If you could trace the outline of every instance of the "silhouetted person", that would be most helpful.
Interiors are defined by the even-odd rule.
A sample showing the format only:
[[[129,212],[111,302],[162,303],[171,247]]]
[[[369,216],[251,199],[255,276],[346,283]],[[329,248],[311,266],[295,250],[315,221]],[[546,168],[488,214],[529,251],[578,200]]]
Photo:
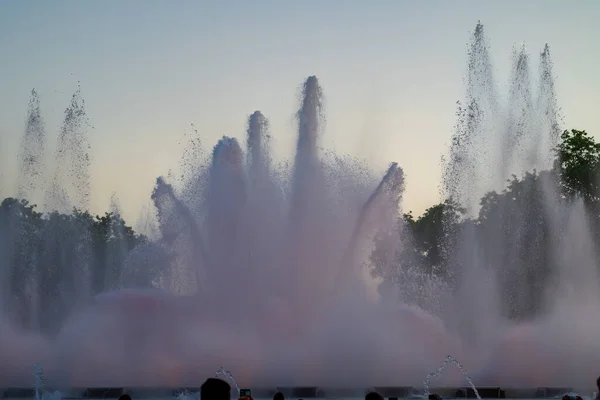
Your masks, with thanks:
[[[229,384],[223,380],[216,378],[209,378],[201,385],[200,396],[201,400],[231,400],[231,388]]]
[[[595,399],[596,400],[600,400],[600,377],[598,377],[596,381],[597,389],[597,393]]]
[[[119,398],[118,400],[132,400],[130,395],[126,394],[122,394]]]
[[[285,400],[285,397],[282,392],[278,392],[273,396],[273,400]]]
[[[370,392],[365,395],[365,400],[384,400],[383,396],[376,392]]]

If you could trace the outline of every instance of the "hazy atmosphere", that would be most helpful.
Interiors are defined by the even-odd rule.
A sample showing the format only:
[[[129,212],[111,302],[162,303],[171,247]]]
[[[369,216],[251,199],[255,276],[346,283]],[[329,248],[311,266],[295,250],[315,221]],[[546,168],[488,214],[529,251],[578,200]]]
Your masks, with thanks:
[[[600,365],[600,176],[600,35],[598,2],[416,2],[132,1],[90,2],[0,1],[0,387],[31,387],[35,365],[37,394],[77,387],[196,387],[224,365],[242,385],[255,387],[308,386],[358,388],[407,385],[429,394],[424,380],[449,354],[461,362],[469,374],[454,369],[436,378],[435,385],[465,387],[469,375],[478,386],[592,388]]]

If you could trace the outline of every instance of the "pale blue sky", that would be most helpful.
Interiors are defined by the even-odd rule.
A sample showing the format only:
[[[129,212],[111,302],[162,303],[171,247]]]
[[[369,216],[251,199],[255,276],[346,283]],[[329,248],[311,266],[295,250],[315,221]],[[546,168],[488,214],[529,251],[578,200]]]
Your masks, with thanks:
[[[270,119],[277,157],[289,157],[295,140],[294,123],[300,84],[308,75],[317,74],[324,88],[328,128],[322,146],[369,159],[382,170],[392,160],[398,161],[408,176],[404,208],[419,212],[439,200],[440,156],[445,153],[455,120],[455,102],[463,97],[462,79],[466,68],[466,45],[478,19],[484,23],[498,82],[505,90],[513,45],[525,43],[531,52],[536,77],[539,52],[547,41],[551,45],[560,103],[567,127],[582,128],[600,136],[600,1],[580,1],[336,1],[332,0],[312,1],[162,1],[140,0],[54,1],[1,0],[0,7],[0,162],[2,197],[14,193],[17,148],[23,131],[30,89],[38,89],[46,122],[51,157],[64,110],[80,80],[92,126],[92,211],[107,210],[111,193],[117,191],[126,218],[134,224],[142,205],[147,204],[155,178],[178,166],[182,147],[181,140],[193,121],[210,149],[222,134],[243,138],[247,116],[258,108]]]

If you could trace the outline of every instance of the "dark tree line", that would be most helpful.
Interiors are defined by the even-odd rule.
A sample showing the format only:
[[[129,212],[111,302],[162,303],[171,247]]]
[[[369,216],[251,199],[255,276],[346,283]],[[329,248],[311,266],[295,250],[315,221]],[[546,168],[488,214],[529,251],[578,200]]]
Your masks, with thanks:
[[[57,329],[68,314],[92,296],[103,291],[117,289],[124,271],[126,257],[133,248],[147,241],[145,237],[136,233],[120,216],[113,213],[106,213],[102,216],[93,216],[89,213],[74,209],[70,216],[56,212],[45,214],[36,211],[36,206],[15,198],[5,198],[0,205],[0,304],[6,316],[21,326],[50,333]]]
[[[555,152],[555,159],[552,169],[545,171],[530,171],[519,177],[513,175],[501,192],[490,191],[481,198],[479,212],[476,217],[467,217],[463,207],[451,199],[429,208],[417,219],[410,212],[400,217],[399,223],[400,241],[405,242],[392,256],[386,247],[377,244],[371,256],[372,274],[381,278],[390,285],[400,283],[406,270],[416,268],[430,279],[434,277],[452,290],[458,285],[456,274],[462,260],[457,252],[464,246],[476,246],[479,253],[478,262],[485,268],[495,271],[500,287],[504,315],[512,319],[529,318],[542,311],[545,291],[558,261],[558,240],[563,233],[559,230],[564,217],[556,210],[564,210],[579,199],[583,200],[586,217],[594,243],[596,255],[600,253],[600,204],[600,145],[586,131],[572,130],[563,132]]]
[[[434,285],[456,286],[460,258],[457,253],[466,231],[472,232],[469,245],[480,246],[485,267],[496,271],[501,287],[505,315],[514,318],[527,318],[539,313],[543,303],[543,293],[556,262],[556,235],[552,235],[552,201],[565,205],[582,198],[597,252],[600,256],[600,212],[600,145],[584,131],[572,130],[562,133],[553,168],[548,171],[531,171],[520,177],[513,176],[502,191],[486,193],[481,200],[479,214],[475,217],[467,217],[464,207],[451,199],[432,206],[417,218],[410,212],[399,217],[397,231],[382,233],[375,238],[375,249],[371,255],[372,274],[382,279],[382,288],[390,288],[408,280],[416,283],[412,296],[419,297],[420,283]],[[0,311],[20,326],[52,334],[73,310],[95,294],[127,285],[126,278],[128,269],[145,268],[135,286],[153,286],[160,278],[161,267],[151,266],[162,261],[150,260],[142,266],[129,266],[127,260],[133,248],[143,249],[148,240],[135,232],[119,215],[108,213],[98,217],[77,209],[68,215],[57,213],[43,214],[25,200],[6,198],[0,205]]]

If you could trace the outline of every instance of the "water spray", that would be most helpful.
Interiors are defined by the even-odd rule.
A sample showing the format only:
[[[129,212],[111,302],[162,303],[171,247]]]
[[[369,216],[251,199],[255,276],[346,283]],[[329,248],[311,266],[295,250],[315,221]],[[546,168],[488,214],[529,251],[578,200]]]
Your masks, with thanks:
[[[477,399],[481,400],[479,393],[468,373],[462,364],[451,356],[449,354],[439,368],[432,372],[428,374],[423,382],[424,388],[424,393],[425,397],[429,397],[429,387],[431,380],[441,375],[448,365],[453,364],[460,370],[467,381],[470,387],[472,388]]]
[[[36,363],[34,367],[35,383],[35,396],[36,400],[42,400],[43,396],[44,391],[45,393],[45,382],[43,370],[40,364]]]
[[[216,371],[215,376],[215,377],[219,377],[220,375],[226,378],[227,379],[229,379],[234,386],[239,396],[240,392],[240,388],[237,383],[235,379],[229,370],[227,370],[223,367],[220,368],[220,369]]]

